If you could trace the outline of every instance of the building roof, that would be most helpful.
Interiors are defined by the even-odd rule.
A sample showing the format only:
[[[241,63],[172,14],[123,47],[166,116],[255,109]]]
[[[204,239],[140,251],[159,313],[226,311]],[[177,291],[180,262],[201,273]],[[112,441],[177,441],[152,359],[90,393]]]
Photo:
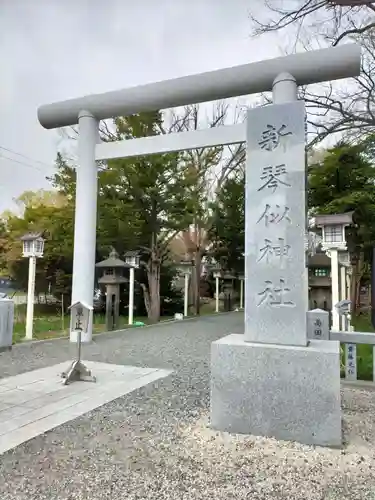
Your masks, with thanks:
[[[34,240],[39,238],[43,238],[43,233],[41,232],[30,232],[28,233],[27,233],[20,238],[22,242],[23,241],[27,241]]]
[[[323,253],[318,252],[312,256],[309,256],[308,261],[308,266],[309,268],[322,267],[330,267],[331,265],[331,261],[329,257],[324,253],[322,252]]]
[[[97,269],[98,268],[129,268],[133,266],[131,266],[125,262],[118,258],[118,254],[114,248],[110,253],[108,258],[96,264]]]
[[[352,219],[354,211],[345,213],[337,214],[332,214],[314,215],[315,225],[319,227],[327,225],[335,225],[344,224],[348,225],[353,223]]]
[[[140,255],[141,253],[141,251],[139,250],[131,250],[133,251],[128,251],[124,253],[124,257],[136,257]]]

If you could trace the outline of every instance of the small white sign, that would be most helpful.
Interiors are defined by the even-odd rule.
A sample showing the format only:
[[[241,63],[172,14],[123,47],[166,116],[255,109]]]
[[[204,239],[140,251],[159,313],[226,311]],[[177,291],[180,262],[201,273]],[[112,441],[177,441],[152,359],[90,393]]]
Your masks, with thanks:
[[[88,331],[88,327],[89,323],[90,313],[93,309],[93,307],[86,304],[85,302],[78,301],[74,303],[68,308],[71,310],[71,331],[80,331],[85,333]]]
[[[308,339],[329,340],[329,312],[321,309],[315,309],[307,312],[307,335]]]

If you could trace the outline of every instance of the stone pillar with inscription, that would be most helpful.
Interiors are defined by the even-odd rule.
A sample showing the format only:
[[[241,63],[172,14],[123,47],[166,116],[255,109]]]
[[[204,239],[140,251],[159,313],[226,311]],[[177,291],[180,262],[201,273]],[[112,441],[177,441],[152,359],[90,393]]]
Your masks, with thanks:
[[[296,99],[296,81],[291,75],[281,74],[274,81],[274,105],[249,110],[247,117],[247,156],[246,179],[245,239],[245,335],[233,334],[212,343],[211,366],[211,423],[214,429],[231,432],[269,436],[311,444],[336,446],[341,444],[340,375],[339,342],[307,339],[308,286],[305,263],[306,200],[305,133],[305,103]]]
[[[307,346],[306,314],[308,307],[308,296],[305,260],[305,228],[306,224],[305,201],[305,112],[303,100],[255,109],[248,112],[248,133],[247,137],[248,161],[246,191],[245,267],[246,273],[245,339],[252,342]]]

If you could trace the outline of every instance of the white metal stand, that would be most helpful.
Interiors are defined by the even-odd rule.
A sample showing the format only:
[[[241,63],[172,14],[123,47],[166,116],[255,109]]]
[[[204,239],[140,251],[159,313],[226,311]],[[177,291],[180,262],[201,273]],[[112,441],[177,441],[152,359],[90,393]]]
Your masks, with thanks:
[[[244,281],[242,278],[240,281],[240,309],[243,309],[243,297],[244,285]]]
[[[27,302],[26,325],[26,333],[25,338],[30,341],[33,337],[33,319],[34,309],[35,287],[36,261],[36,256],[29,256],[29,265],[28,288]]]
[[[77,360],[73,361],[70,367],[67,371],[62,373],[61,376],[64,380],[63,384],[67,385],[72,382],[77,381],[83,381],[96,382],[96,377],[92,375],[91,371],[82,363],[81,358],[81,330],[77,330]]]

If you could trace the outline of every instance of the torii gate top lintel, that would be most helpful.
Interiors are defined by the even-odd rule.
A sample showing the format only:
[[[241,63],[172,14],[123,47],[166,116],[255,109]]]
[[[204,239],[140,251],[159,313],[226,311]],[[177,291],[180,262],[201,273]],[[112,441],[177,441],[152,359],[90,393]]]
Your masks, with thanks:
[[[43,127],[50,129],[77,124],[80,111],[85,110],[89,111],[99,120],[121,115],[128,115],[140,112],[169,108],[251,94],[272,90],[273,81],[278,74],[287,72],[294,76],[298,85],[305,85],[355,76],[360,73],[361,49],[358,44],[346,44],[341,46],[295,54],[287,56],[178,78],[110,92],[83,97],[41,106],[38,110],[38,118]]]

